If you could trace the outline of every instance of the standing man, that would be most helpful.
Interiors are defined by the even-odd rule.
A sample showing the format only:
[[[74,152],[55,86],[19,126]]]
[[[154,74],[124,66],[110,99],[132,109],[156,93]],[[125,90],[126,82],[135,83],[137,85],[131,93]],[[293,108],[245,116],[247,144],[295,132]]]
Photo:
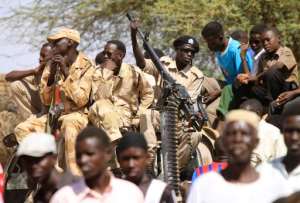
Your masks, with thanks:
[[[143,194],[134,184],[127,181],[116,178],[111,174],[107,168],[112,155],[112,147],[111,142],[107,134],[101,129],[93,127],[88,127],[81,131],[76,140],[76,161],[83,175],[83,180],[68,186],[65,186],[54,195],[50,203],[83,203],[87,202],[116,203],[124,202],[133,203],[143,203],[144,201]]]
[[[58,120],[60,124],[60,133],[64,142],[64,152],[60,152],[59,151],[59,156],[64,153],[64,157],[61,164],[62,168],[72,170],[70,171],[76,175],[80,175],[80,173],[75,162],[75,140],[80,130],[88,124],[87,111],[87,106],[91,89],[92,77],[94,70],[94,64],[86,55],[76,50],[80,42],[80,36],[78,31],[67,28],[60,28],[48,36],[48,40],[53,46],[53,56],[43,71],[40,88],[40,93],[41,99],[44,105],[48,106],[51,104],[54,94],[55,86],[60,88],[61,103],[63,108]],[[18,141],[19,142],[31,132],[45,132],[47,121],[47,115],[39,117],[33,116],[28,119],[24,122],[19,124],[15,129],[15,134]],[[58,80],[55,85],[55,76],[58,76]]]
[[[18,71],[11,71],[5,75],[5,79],[11,83],[10,86],[12,90],[14,98],[16,102],[20,109],[20,111],[24,119],[29,117],[30,115],[40,113],[42,110],[42,104],[40,98],[39,91],[39,87],[41,79],[42,73],[47,63],[51,58],[51,53],[52,47],[51,43],[44,43],[40,51],[39,66],[33,69]]]
[[[271,162],[273,168],[279,171],[282,176],[287,180],[289,185],[294,192],[300,191],[300,116],[299,105],[297,101],[292,101],[286,105],[283,111],[283,122],[282,129],[285,143],[287,148],[287,152],[286,156],[276,159]],[[262,165],[257,168],[260,170],[265,170],[268,165]]]
[[[222,170],[220,174],[216,172],[211,172],[203,175],[196,179],[190,191],[187,203],[215,203],[219,202],[230,203],[243,203],[252,202],[269,203],[283,196],[288,195],[290,191],[284,179],[276,170],[270,171],[267,173],[258,173],[253,166],[252,168],[250,161],[252,152],[258,143],[257,128],[259,122],[259,118],[255,113],[242,110],[233,110],[227,114],[223,133],[221,137],[225,151],[228,156],[228,165],[226,169]]]
[[[250,70],[247,71],[251,72],[252,68],[252,60],[247,53],[244,58],[240,56],[241,51],[240,47],[241,43],[231,38],[227,39],[224,34],[223,26],[219,23],[215,21],[207,23],[202,30],[202,36],[205,40],[207,44],[209,49],[214,52],[217,57],[218,63],[225,78],[226,84],[232,84],[239,73],[247,73],[243,65],[247,65]]]
[[[136,184],[140,188],[143,193],[145,197],[145,203],[172,203],[176,202],[176,196],[173,190],[165,183],[157,179],[153,179],[150,175],[147,174],[147,167],[149,163],[149,157],[147,143],[142,133],[126,133],[120,140],[116,149],[117,156],[122,172],[124,173],[125,179]]]
[[[117,142],[122,136],[119,128],[129,128],[133,125],[136,125],[135,120],[138,120],[145,112],[148,107],[152,104],[154,95],[153,90],[141,70],[134,66],[122,62],[126,52],[126,46],[120,41],[116,40],[112,40],[107,42],[102,53],[103,57],[103,61],[96,69],[92,78],[92,95],[91,95],[93,103],[89,110],[89,120],[94,125],[105,130],[109,136],[112,142]]]

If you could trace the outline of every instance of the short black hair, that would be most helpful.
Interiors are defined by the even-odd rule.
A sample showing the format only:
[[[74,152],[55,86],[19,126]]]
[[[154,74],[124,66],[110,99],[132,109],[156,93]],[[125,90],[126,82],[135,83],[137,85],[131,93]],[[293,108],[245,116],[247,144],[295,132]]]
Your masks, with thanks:
[[[112,43],[110,44],[115,44],[116,45],[118,50],[122,51],[124,54],[125,56],[126,52],[126,47],[124,43],[122,41],[118,40],[111,40],[107,42],[107,44]]]
[[[134,147],[142,149],[147,152],[148,148],[147,146],[147,142],[143,134],[142,133],[134,132],[127,132],[129,133],[125,133],[123,137],[120,140],[117,146],[116,151],[117,156],[123,151],[131,147]]]
[[[210,22],[203,27],[205,28],[203,28],[201,33],[204,38],[210,37],[211,36],[224,35],[224,32],[223,27],[220,23],[216,21],[211,21],[213,22]]]
[[[248,35],[246,31],[240,30],[236,30],[232,32],[230,36],[232,38],[235,40],[239,41],[243,40],[241,39],[246,36],[247,38],[247,34]]]
[[[243,109],[249,110],[257,114],[261,117],[262,116],[264,112],[264,108],[261,102],[256,99],[249,99],[240,104],[240,108]],[[250,107],[250,109],[248,108],[246,107]]]
[[[78,135],[76,139],[76,144],[77,144],[81,141],[86,140],[84,139],[95,138],[97,141],[99,146],[103,148],[110,148],[111,146],[110,142],[111,143],[110,139],[105,131],[99,128],[91,126],[87,126],[89,127],[84,128]]]
[[[256,25],[255,25],[251,28],[250,32],[250,36],[252,34],[262,34],[267,27],[265,24],[258,24]]]
[[[280,37],[280,33],[278,29],[276,27],[272,26],[269,26],[265,27],[265,28],[262,33],[268,32],[269,31],[273,32],[276,36]]]

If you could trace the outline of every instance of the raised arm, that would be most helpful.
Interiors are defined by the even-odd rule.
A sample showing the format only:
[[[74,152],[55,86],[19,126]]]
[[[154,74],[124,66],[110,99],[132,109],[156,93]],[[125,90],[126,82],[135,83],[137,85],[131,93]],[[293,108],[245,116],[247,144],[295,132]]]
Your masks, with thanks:
[[[137,32],[138,21],[134,21],[130,23],[131,31],[131,36],[133,52],[135,57],[137,66],[141,68],[142,69],[144,68],[146,64],[144,56],[141,49],[140,48],[138,44],[137,37],[136,38]]]

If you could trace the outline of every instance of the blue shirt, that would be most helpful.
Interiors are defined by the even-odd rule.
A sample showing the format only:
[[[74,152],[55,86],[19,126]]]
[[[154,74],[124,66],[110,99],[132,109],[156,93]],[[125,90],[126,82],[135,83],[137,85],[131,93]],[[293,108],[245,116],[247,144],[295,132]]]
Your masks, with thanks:
[[[230,38],[228,42],[227,48],[226,48],[224,52],[216,52],[216,55],[218,62],[219,65],[227,83],[228,84],[232,84],[234,80],[238,74],[243,72],[242,61],[240,55],[240,42]],[[249,68],[250,73],[252,71],[253,63],[252,59],[251,54],[252,53],[248,52],[246,54],[246,60]]]

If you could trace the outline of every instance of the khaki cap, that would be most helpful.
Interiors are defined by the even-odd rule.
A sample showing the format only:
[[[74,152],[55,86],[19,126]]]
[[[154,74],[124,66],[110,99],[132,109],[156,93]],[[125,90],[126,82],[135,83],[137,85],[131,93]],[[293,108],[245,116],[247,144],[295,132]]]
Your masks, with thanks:
[[[64,27],[62,27],[54,30],[47,38],[48,41],[51,41],[63,38],[67,38],[72,40],[78,43],[79,45],[80,41],[80,35],[78,31],[76,30]]]

